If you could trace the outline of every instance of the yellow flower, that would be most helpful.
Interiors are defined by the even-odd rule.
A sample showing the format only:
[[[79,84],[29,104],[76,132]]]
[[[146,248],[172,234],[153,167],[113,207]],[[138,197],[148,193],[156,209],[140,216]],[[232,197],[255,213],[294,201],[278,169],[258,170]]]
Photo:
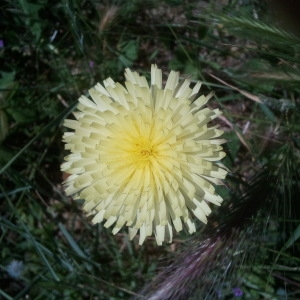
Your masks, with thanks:
[[[179,83],[179,73],[171,70],[164,89],[162,83],[162,71],[152,64],[151,71],[151,85],[150,89],[145,77],[129,69],[125,70],[125,87],[109,78],[104,81],[104,86],[98,84],[88,91],[93,100],[80,96],[76,120],[66,120],[64,125],[74,131],[64,133],[65,148],[71,152],[62,165],[62,170],[71,174],[65,182],[67,195],[73,195],[75,199],[85,199],[83,210],[93,216],[92,223],[98,223],[106,220],[103,226],[108,227],[114,224],[114,235],[124,226],[128,227],[131,240],[139,230],[139,243],[142,244],[147,236],[154,234],[158,245],[165,241],[172,242],[173,226],[179,232],[185,224],[190,234],[196,231],[194,217],[206,223],[211,210],[208,201],[219,206],[223,199],[216,194],[213,184],[221,184],[227,173],[224,166],[217,162],[225,156],[220,145],[225,141],[218,138],[224,133],[215,126],[206,125],[222,113],[218,110],[204,107],[212,95],[196,97],[202,84],[198,81],[194,87],[190,88],[190,78]]]

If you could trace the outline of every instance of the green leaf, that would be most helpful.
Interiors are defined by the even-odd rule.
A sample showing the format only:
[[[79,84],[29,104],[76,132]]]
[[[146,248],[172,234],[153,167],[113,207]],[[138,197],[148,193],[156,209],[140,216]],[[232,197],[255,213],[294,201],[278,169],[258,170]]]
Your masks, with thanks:
[[[9,295],[0,289],[0,295],[4,297],[3,299],[11,300],[15,299],[9,296],[11,295]]]
[[[51,264],[46,257],[43,251],[43,248],[41,248],[39,243],[37,243],[33,236],[31,234],[29,230],[26,225],[23,222],[21,223],[25,231],[28,235],[29,238],[33,244],[37,252],[42,260],[45,264],[47,268],[52,275],[55,281],[60,281],[60,279],[55,272],[51,265]]]
[[[16,123],[25,123],[23,124],[29,123],[35,120],[36,120],[36,111],[32,109],[27,108],[23,108],[11,107],[13,108],[8,108],[6,109],[9,115],[13,118]]]
[[[3,89],[7,89],[8,85],[10,85],[14,80],[16,73],[15,71],[9,72],[0,71],[0,74],[2,78],[0,80],[0,87],[1,91]]]
[[[24,18],[24,22],[29,28],[29,29],[34,37],[35,37],[35,41],[38,41],[40,37],[42,30],[42,25],[41,27],[42,22],[39,22],[39,18],[38,14],[39,10],[43,7],[39,4],[35,4],[28,2],[25,0],[19,0],[19,4],[24,13],[25,17]]]
[[[129,40],[131,41],[122,44],[121,47],[122,47],[121,54],[119,57],[119,59],[125,68],[126,67],[130,67],[135,60],[137,59],[138,55],[138,41],[136,40]]]
[[[64,225],[60,222],[59,221],[58,225],[60,229],[64,235],[68,242],[72,248],[76,253],[79,256],[83,258],[87,259],[86,255],[84,253],[80,248],[77,243],[73,238]]]
[[[286,249],[292,246],[296,241],[297,240],[300,238],[300,223],[292,235],[284,246],[284,249]]]
[[[263,112],[264,112],[268,119],[272,121],[272,122],[276,122],[277,120],[276,116],[274,114],[266,105],[262,104],[259,103],[259,106]]]

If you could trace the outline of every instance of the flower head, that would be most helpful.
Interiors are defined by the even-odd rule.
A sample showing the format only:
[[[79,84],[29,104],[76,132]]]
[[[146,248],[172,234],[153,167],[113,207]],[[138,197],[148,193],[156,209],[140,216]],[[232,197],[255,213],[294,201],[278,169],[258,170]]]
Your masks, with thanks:
[[[164,88],[162,82],[162,71],[152,64],[151,73],[151,88],[148,84],[146,78],[129,69],[125,70],[125,87],[110,78],[106,79],[103,86],[99,83],[88,91],[93,100],[80,96],[76,120],[66,120],[64,125],[74,131],[64,133],[65,148],[71,152],[62,165],[62,170],[71,174],[65,182],[67,194],[85,200],[83,210],[93,216],[92,223],[105,221],[104,226],[109,227],[114,224],[114,235],[124,226],[128,226],[130,238],[134,237],[139,230],[139,243],[142,244],[146,237],[154,233],[159,246],[164,241],[172,242],[173,225],[177,231],[182,230],[184,224],[190,233],[196,232],[194,217],[205,223],[211,211],[208,202],[220,205],[222,198],[216,194],[213,184],[221,184],[227,173],[224,167],[217,162],[225,156],[221,146],[224,141],[218,138],[224,133],[215,126],[208,126],[209,122],[221,114],[220,110],[204,107],[213,94],[197,97],[201,84],[200,82],[190,89],[190,78],[179,83],[179,73],[171,70]]]

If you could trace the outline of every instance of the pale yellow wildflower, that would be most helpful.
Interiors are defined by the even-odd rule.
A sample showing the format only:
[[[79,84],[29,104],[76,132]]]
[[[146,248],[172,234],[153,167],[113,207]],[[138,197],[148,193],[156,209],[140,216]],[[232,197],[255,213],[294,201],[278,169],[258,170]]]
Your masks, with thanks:
[[[129,69],[125,70],[125,87],[110,78],[106,79],[103,86],[99,83],[88,91],[93,100],[80,96],[76,120],[66,120],[64,125],[73,131],[64,133],[65,148],[71,152],[62,165],[62,170],[70,174],[65,183],[67,195],[72,195],[76,199],[85,199],[83,210],[93,216],[92,223],[104,222],[105,227],[115,226],[112,233],[116,234],[124,225],[128,227],[131,240],[139,232],[139,243],[142,244],[147,236],[154,234],[158,245],[164,241],[171,242],[173,235],[173,227],[180,232],[184,224],[190,233],[196,232],[195,217],[205,223],[211,211],[208,202],[219,206],[223,199],[216,194],[213,184],[221,184],[221,180],[225,178],[227,171],[219,162],[225,155],[220,145],[225,141],[218,138],[224,133],[215,126],[208,126],[209,122],[221,114],[218,108],[213,110],[204,106],[213,95],[196,97],[202,84],[198,81],[193,88],[189,87],[192,80],[186,79],[179,84],[179,73],[171,71],[163,89],[162,71],[152,64],[151,71],[151,85],[150,89],[145,77]]]

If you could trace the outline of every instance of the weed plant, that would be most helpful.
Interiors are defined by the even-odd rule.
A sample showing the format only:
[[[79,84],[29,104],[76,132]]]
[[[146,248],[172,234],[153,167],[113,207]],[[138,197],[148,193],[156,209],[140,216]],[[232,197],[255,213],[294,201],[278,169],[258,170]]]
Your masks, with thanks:
[[[271,1],[252,1],[124,0],[106,1],[84,0],[35,0],[6,0],[1,3],[0,64],[0,276],[0,299],[195,299],[300,299],[300,205],[299,198],[300,156],[299,116],[300,93],[300,39],[284,21],[288,17],[274,18]],[[140,247],[137,240],[129,241],[125,230],[115,236],[101,225],[93,225],[81,211],[81,204],[65,196],[62,185],[66,175],[61,173],[60,165],[66,153],[61,142],[62,122],[76,107],[78,97],[96,83],[109,77],[122,81],[124,68],[129,67],[140,72],[148,71],[151,62],[166,70],[175,69],[204,81],[204,93],[215,90],[215,101],[210,105],[222,107],[224,113],[218,122],[225,132],[227,157],[225,164],[231,171],[224,188],[219,191],[225,199],[223,206],[213,214],[207,227],[199,225],[199,234],[188,240],[185,232],[179,234],[172,244],[159,247],[150,239]],[[186,267],[188,257],[194,263],[199,257],[200,263],[193,277],[182,279],[181,284],[172,291],[165,291],[167,283],[177,278]],[[217,246],[212,254],[206,251],[213,239]],[[166,292],[160,298],[156,291]]]

